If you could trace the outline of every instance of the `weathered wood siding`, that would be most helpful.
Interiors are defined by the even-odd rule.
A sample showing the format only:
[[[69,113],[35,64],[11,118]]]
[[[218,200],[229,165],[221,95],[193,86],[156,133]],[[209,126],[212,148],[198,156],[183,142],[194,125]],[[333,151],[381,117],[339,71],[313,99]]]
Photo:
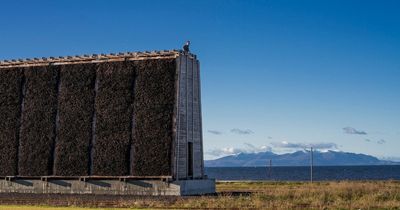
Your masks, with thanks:
[[[189,164],[186,162],[190,159],[188,156],[188,142],[193,142],[193,178],[199,178],[203,177],[203,162],[202,139],[201,114],[200,87],[200,80],[199,73],[200,75],[198,60],[191,55],[182,55],[177,59],[179,64],[179,79],[178,108],[177,124],[176,155],[176,164],[175,168],[178,179],[184,179],[188,178],[188,168]]]
[[[187,56],[181,56],[177,59],[180,59],[180,64],[179,69],[180,73],[179,80],[179,89],[178,110],[178,130],[176,143],[177,151],[176,159],[177,157],[177,178],[187,178],[187,144],[188,140],[187,133],[187,109],[186,111],[187,103]]]
[[[200,80],[199,61],[195,60],[193,63],[193,139],[194,145],[193,143],[194,149],[193,147],[194,155],[194,177],[198,178],[203,176],[203,156],[202,133],[201,111],[200,88]]]

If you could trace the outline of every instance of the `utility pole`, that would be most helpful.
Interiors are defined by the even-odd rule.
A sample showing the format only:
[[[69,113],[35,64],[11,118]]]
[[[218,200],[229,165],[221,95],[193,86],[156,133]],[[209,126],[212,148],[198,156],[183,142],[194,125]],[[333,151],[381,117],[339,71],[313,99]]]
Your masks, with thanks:
[[[310,161],[311,159],[310,164],[310,180],[312,184],[313,182],[313,147],[311,147],[310,154]]]
[[[269,178],[271,178],[272,172],[272,159],[270,159],[269,162]]]

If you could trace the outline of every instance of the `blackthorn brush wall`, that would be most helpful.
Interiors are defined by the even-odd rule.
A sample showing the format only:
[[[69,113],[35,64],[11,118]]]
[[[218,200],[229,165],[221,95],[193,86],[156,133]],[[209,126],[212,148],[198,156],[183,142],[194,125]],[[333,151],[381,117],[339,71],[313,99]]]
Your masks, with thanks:
[[[203,177],[203,163],[199,63],[195,55],[174,51],[163,51],[150,53],[124,53],[118,54],[52,58],[45,59],[0,61],[0,176],[85,176],[89,175],[106,176],[172,176],[176,179],[199,178]]]

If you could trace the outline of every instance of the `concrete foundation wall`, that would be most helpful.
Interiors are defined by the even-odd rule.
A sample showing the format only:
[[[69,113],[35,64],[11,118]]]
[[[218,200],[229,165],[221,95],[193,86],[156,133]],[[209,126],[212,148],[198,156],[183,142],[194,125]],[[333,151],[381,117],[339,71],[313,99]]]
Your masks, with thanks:
[[[199,195],[206,194],[215,193],[215,180],[213,179],[199,179],[197,180],[188,180],[178,181],[174,182],[174,184],[178,185],[180,190],[180,195]]]
[[[46,181],[38,180],[20,179],[18,180],[8,181],[4,180],[0,180],[0,193],[24,193],[47,194],[51,193],[62,194],[87,194],[110,195],[173,195],[177,196],[182,195],[197,195],[213,193],[215,192],[215,181],[211,179],[209,180],[185,180],[173,182],[169,182],[160,180],[128,180],[124,181],[116,180],[88,180],[84,181],[74,180],[48,180]]]

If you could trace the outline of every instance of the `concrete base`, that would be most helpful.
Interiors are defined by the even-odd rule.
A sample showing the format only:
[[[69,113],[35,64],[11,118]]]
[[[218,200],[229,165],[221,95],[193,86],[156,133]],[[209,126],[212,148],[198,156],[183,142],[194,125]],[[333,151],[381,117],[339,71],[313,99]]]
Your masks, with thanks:
[[[78,180],[64,180],[60,179],[56,180],[40,180],[18,179],[16,180],[0,180],[0,193],[25,193],[48,194],[88,194],[111,195],[173,195],[177,196],[184,195],[197,195],[215,193],[215,179],[182,180],[169,182],[159,180],[127,180],[123,181],[117,180],[88,180],[84,181]]]
[[[173,182],[173,184],[179,187],[180,191],[180,195],[199,195],[215,193],[216,192],[215,185],[215,179],[199,179],[195,180],[181,180]]]

